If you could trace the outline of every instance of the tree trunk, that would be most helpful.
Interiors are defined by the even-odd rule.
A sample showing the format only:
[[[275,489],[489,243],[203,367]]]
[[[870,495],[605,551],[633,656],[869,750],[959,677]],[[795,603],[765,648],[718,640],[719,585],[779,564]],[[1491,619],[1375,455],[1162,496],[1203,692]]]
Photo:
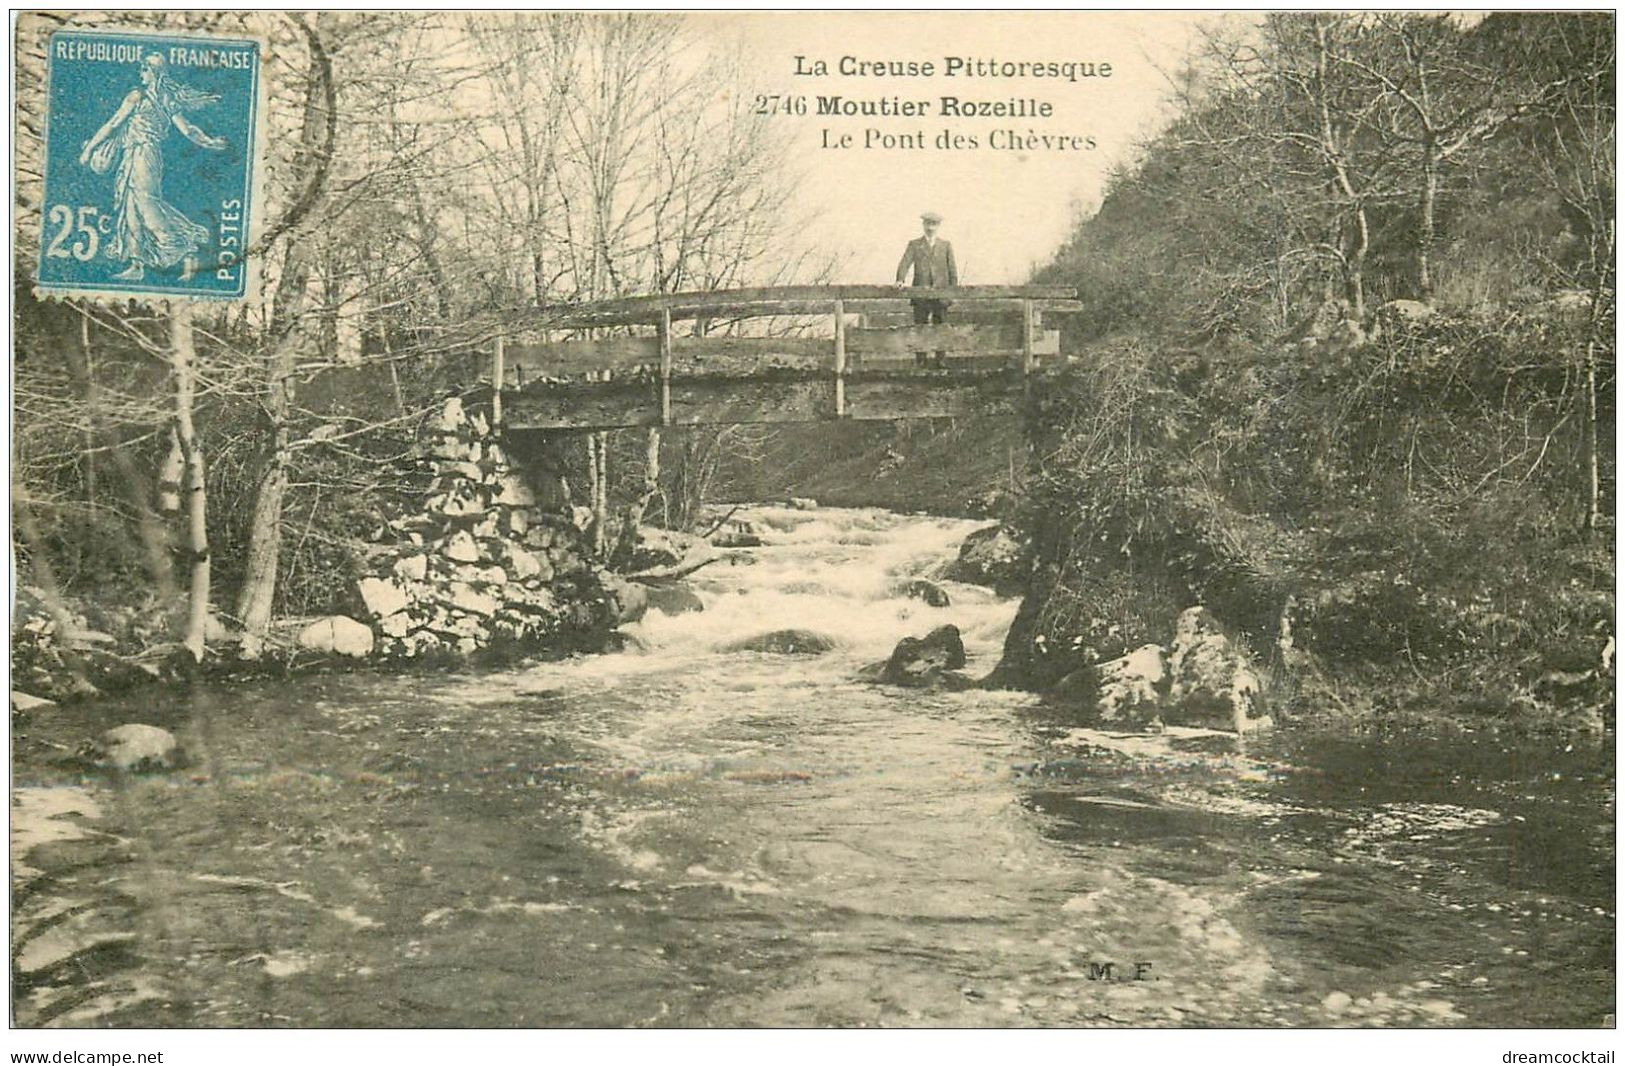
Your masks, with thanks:
[[[242,630],[240,652],[246,658],[258,658],[271,619],[280,560],[282,522],[291,458],[289,420],[292,408],[294,363],[302,330],[292,319],[303,300],[310,272],[300,235],[291,235],[273,313],[273,328],[281,327],[268,358],[265,409],[271,423],[272,443],[260,475],[246,554],[246,571],[234,611]]]
[[[1356,226],[1354,246],[1348,256],[1345,271],[1345,283],[1351,318],[1357,324],[1363,325],[1365,318],[1365,295],[1363,283],[1363,266],[1368,253],[1370,240],[1368,219],[1363,205],[1356,205],[1354,214]]]
[[[1601,492],[1597,382],[1597,344],[1594,329],[1586,347],[1586,421],[1585,426],[1587,493],[1586,510],[1581,529],[1588,537],[1596,532],[1601,520],[1600,500]]]
[[[206,474],[201,444],[197,437],[193,421],[193,408],[195,389],[195,349],[191,305],[177,299],[171,303],[170,314],[172,367],[175,381],[176,434],[185,458],[185,487],[187,530],[187,550],[190,562],[189,606],[183,642],[196,661],[202,661],[209,614],[211,569],[206,520]]]
[[[1434,288],[1430,265],[1430,253],[1436,232],[1435,206],[1439,176],[1438,147],[1431,138],[1424,142],[1423,178],[1420,196],[1416,257],[1417,267],[1417,281],[1419,297],[1422,302],[1431,304],[1434,296]]]
[[[12,490],[13,509],[17,533],[28,550],[29,565],[40,600],[58,627],[58,639],[65,644],[73,642],[77,628],[61,594],[60,587],[48,555],[48,545],[27,502],[26,491],[20,482],[13,481]]]
[[[80,348],[84,369],[86,410],[86,424],[83,431],[84,483],[87,504],[94,506],[96,495],[95,440],[98,421],[98,392],[95,386],[94,363],[90,340],[89,315],[80,315]]]
[[[272,615],[280,560],[282,516],[288,482],[287,465],[281,455],[286,449],[287,436],[285,428],[277,432],[273,456],[268,460],[257,489],[249,542],[246,553],[244,577],[235,608],[238,623],[242,628],[240,652],[244,658],[259,658]]]
[[[272,445],[261,469],[246,554],[246,572],[234,610],[242,630],[240,652],[245,658],[258,658],[269,626],[276,593],[282,541],[282,521],[292,456],[290,426],[294,397],[295,360],[303,340],[303,327],[298,317],[306,299],[312,270],[308,227],[296,224],[287,233],[281,275],[272,305],[268,331],[272,347],[266,355],[265,408],[271,424]],[[304,102],[300,154],[313,207],[319,199],[333,143],[332,78],[329,60],[315,31],[306,29],[310,50],[310,78]]]

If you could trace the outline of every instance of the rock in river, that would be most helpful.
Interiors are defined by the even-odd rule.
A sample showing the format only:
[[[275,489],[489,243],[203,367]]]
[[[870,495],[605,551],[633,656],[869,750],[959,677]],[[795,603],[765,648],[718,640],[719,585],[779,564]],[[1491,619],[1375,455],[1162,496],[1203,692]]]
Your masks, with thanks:
[[[1075,708],[1090,722],[1121,727],[1146,725],[1159,718],[1169,686],[1169,671],[1164,649],[1158,644],[1145,644],[1121,657],[1076,671],[1061,679],[1049,692],[1049,700]]]
[[[609,606],[614,624],[618,626],[635,622],[643,616],[650,604],[646,586],[622,578],[617,575],[605,573],[599,578],[609,598]]]
[[[677,531],[646,527],[640,527],[627,564],[630,570],[638,571],[677,566],[687,561],[704,557],[711,553],[711,546],[699,537]]]
[[[1178,619],[1168,666],[1172,684],[1169,699],[1172,709],[1171,721],[1222,729],[1229,728],[1239,733],[1270,727],[1274,722],[1262,714],[1262,684],[1245,648],[1229,639],[1205,607],[1189,607]]]
[[[1021,535],[1009,527],[990,526],[970,534],[961,545],[959,556],[947,569],[944,575],[951,580],[990,587],[1003,596],[1018,595],[1025,589],[1031,564],[1030,548]]]
[[[949,607],[951,602],[947,592],[933,582],[923,579],[912,579],[896,587],[896,594],[908,598],[921,600],[929,606],[943,608]]]
[[[748,651],[778,654],[805,655],[820,655],[832,650],[838,645],[833,639],[815,632],[796,629],[786,629],[766,633],[732,643],[720,649],[725,652],[737,652]]]
[[[105,731],[92,749],[97,765],[126,772],[149,769],[168,769],[175,765],[178,749],[176,738],[166,730],[146,724],[127,724]]]
[[[866,672],[880,682],[909,687],[932,687],[944,684],[957,687],[968,687],[969,680],[951,672],[964,666],[967,662],[961,635],[956,626],[949,624],[934,629],[923,638],[907,637],[898,643],[891,657],[876,673],[872,668]]]
[[[653,585],[646,588],[648,607],[668,615],[675,615],[693,612],[700,612],[704,610],[704,603],[697,593],[686,587],[679,585]]]

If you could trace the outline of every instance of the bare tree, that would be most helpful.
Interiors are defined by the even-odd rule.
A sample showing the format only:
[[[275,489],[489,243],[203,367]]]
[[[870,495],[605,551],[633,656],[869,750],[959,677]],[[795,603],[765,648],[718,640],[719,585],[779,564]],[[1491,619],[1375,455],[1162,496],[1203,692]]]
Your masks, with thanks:
[[[1585,495],[1581,527],[1588,536],[1598,529],[1602,516],[1599,388],[1614,354],[1613,338],[1617,308],[1616,263],[1617,118],[1614,97],[1613,35],[1611,22],[1582,20],[1563,24],[1552,47],[1560,65],[1569,74],[1557,85],[1547,109],[1557,151],[1537,156],[1546,183],[1555,192],[1580,241],[1581,251],[1563,271],[1568,281],[1587,295],[1583,364],[1585,429]]]
[[[1252,179],[1265,180],[1277,200],[1292,205],[1287,214],[1313,220],[1313,230],[1300,240],[1303,252],[1335,262],[1352,318],[1362,320],[1366,309],[1365,268],[1373,243],[1372,210],[1396,197],[1396,157],[1381,132],[1386,117],[1383,95],[1350,74],[1345,58],[1360,45],[1364,31],[1353,15],[1277,13],[1267,16],[1255,34],[1209,33],[1206,44],[1207,59],[1219,80],[1198,129]]]
[[[1540,84],[1518,93],[1519,82],[1502,57],[1486,57],[1473,38],[1464,32],[1454,15],[1382,14],[1359,20],[1352,46],[1332,53],[1332,59],[1377,98],[1386,98],[1375,133],[1402,157],[1415,156],[1401,165],[1416,171],[1402,180],[1415,186],[1417,219],[1414,254],[1418,296],[1430,303],[1435,292],[1430,253],[1437,236],[1437,203],[1447,167],[1469,168],[1481,159],[1496,131],[1532,111],[1553,87]]]

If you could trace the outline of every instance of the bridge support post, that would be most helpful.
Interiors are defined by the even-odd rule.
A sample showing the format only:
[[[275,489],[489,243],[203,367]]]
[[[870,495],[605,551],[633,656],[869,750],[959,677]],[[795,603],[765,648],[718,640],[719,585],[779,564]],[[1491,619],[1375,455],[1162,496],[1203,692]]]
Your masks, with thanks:
[[[658,331],[660,367],[660,422],[662,426],[670,425],[672,417],[671,404],[671,380],[673,360],[672,318],[670,308],[662,310]]]
[[[1034,301],[1025,298],[1022,302],[1022,339],[1023,375],[1030,376],[1036,364],[1035,351]]]
[[[495,338],[493,351],[491,376],[492,380],[491,419],[493,431],[497,430],[502,421],[502,392],[505,380],[505,336],[499,333]]]
[[[1036,362],[1034,347],[1035,327],[1035,307],[1032,299],[1022,299],[1022,362],[1023,384],[1022,408],[1023,412],[1023,430],[1027,452],[1027,466],[1030,474],[1038,453],[1037,444],[1036,415],[1037,399],[1033,378]]]
[[[846,417],[844,379],[846,368],[846,342],[843,300],[837,298],[834,302],[834,351],[835,373],[834,389],[835,393],[835,413],[838,418]]]
[[[1022,363],[1023,385],[1023,400],[1026,416],[1030,421],[1034,399],[1032,377],[1036,367],[1035,344],[1035,313],[1034,302],[1030,299],[1023,299],[1021,310]]]

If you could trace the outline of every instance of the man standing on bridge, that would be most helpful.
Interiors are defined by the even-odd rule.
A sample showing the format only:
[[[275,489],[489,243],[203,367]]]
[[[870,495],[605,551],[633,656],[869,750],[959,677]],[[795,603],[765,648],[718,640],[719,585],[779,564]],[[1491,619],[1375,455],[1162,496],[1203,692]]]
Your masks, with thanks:
[[[914,287],[950,287],[958,285],[957,268],[951,243],[936,236],[943,216],[929,210],[921,216],[923,235],[909,242],[897,268],[896,285],[903,286],[912,267]],[[911,300],[915,325],[945,323],[948,305],[946,301],[931,299]]]

